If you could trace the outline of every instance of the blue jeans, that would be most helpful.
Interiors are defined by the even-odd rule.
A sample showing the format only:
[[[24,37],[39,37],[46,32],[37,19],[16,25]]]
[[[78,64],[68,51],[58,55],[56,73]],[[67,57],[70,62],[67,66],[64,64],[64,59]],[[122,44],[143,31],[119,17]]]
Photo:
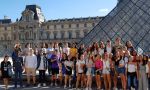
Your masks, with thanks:
[[[22,75],[22,70],[15,70],[14,73],[14,84],[16,88],[17,86],[18,81],[20,85],[21,88],[23,84]]]
[[[129,90],[131,89],[131,86],[135,88],[135,90],[139,90],[137,88],[137,79],[136,75],[128,75],[127,79],[128,81],[128,86]]]

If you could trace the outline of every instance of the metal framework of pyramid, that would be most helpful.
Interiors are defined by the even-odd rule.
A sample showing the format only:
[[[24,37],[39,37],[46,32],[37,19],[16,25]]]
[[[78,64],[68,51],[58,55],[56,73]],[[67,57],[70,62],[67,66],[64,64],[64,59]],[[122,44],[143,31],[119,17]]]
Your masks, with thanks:
[[[82,39],[81,40],[79,43],[79,45],[81,44],[85,44],[86,47],[94,42],[104,41],[104,42],[109,39],[113,41],[117,37],[121,37],[123,43],[124,43],[128,40],[132,40],[130,41],[132,42],[134,47],[136,48],[140,47],[145,52],[150,52],[150,0],[119,0],[119,2],[115,8],[101,21]]]

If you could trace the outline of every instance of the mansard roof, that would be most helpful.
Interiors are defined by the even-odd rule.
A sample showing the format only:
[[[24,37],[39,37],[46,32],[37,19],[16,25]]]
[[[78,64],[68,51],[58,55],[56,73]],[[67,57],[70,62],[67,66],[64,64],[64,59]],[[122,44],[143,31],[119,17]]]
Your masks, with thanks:
[[[12,22],[11,19],[0,19],[0,24],[8,24]]]

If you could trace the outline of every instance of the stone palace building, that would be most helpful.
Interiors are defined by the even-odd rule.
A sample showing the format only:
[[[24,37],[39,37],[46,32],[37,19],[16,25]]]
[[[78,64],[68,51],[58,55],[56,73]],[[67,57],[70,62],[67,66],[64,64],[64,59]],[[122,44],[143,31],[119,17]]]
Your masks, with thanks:
[[[19,42],[22,46],[23,47],[24,47],[26,43],[31,43],[32,48],[33,47],[38,43],[38,44],[41,43],[60,42],[71,42],[75,41],[76,42],[80,40],[82,38],[89,32],[93,29],[93,27],[97,25],[103,18],[104,17],[96,17],[80,18],[64,19],[50,20],[46,20],[44,16],[40,7],[41,6],[35,5],[27,5],[25,9],[21,14],[21,18],[16,20],[16,22],[12,22],[10,18],[4,17],[4,19],[0,19],[0,56],[4,54],[5,53],[11,52],[15,43]]]

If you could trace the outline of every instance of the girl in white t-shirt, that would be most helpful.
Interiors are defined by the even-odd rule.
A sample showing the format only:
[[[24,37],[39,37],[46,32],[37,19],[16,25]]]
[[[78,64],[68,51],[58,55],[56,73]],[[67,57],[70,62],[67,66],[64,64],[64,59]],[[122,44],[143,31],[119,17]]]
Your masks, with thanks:
[[[79,61],[78,59],[76,65],[77,79],[76,84],[76,88],[78,88],[79,84],[80,80],[81,82],[81,87],[83,87],[83,82],[82,78],[84,78],[84,70],[85,66],[84,55],[82,55],[79,57]]]
[[[127,84],[129,90],[130,90],[132,86],[131,87],[131,82],[132,84],[135,89],[136,90],[137,90],[137,81],[136,83],[137,79],[138,72],[137,74],[138,70],[137,72],[137,66],[136,62],[133,62],[133,57],[131,56],[129,56],[129,62],[127,64],[126,71],[127,75],[127,79],[128,83],[127,81],[128,86]]]
[[[68,46],[68,44],[67,42],[63,48],[63,53],[67,53],[65,54],[69,55],[70,49]]]

